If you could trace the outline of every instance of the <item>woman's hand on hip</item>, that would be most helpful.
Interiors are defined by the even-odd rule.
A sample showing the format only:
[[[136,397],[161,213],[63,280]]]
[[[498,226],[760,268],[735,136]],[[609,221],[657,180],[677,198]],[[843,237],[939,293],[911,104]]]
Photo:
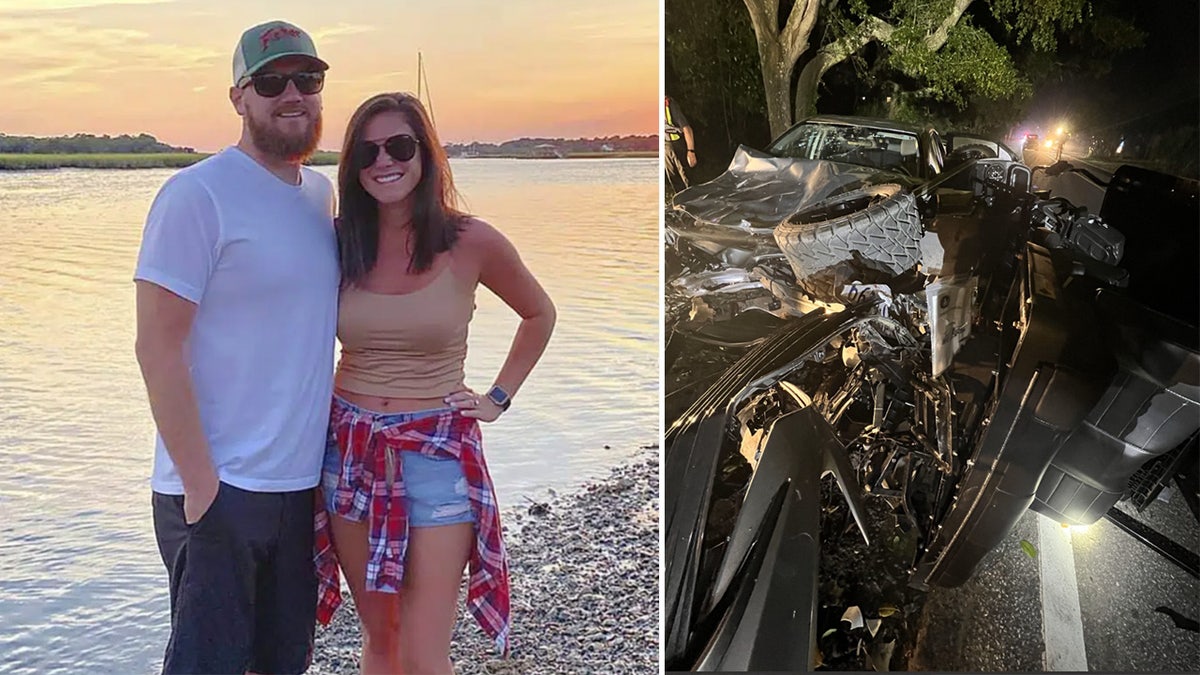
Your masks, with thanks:
[[[465,417],[473,418],[485,422],[495,421],[504,410],[486,397],[481,396],[469,388],[464,388],[445,397],[446,403],[458,411]]]

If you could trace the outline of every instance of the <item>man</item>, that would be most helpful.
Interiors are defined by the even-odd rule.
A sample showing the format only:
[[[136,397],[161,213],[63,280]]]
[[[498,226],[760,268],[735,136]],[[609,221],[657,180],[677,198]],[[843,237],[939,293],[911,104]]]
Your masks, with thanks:
[[[272,22],[246,30],[235,49],[230,102],[243,121],[240,142],[172,176],[159,191],[147,218],[136,271],[137,353],[158,433],[152,480],[154,525],[160,553],[169,573],[172,620],[163,668],[164,673],[300,673],[309,665],[315,620],[316,582],[312,560],[314,488],[319,481],[332,391],[333,351],[339,277],[333,221],[333,184],[301,163],[314,152],[321,134],[321,93],[327,64],[319,58],[310,36],[291,24]]]
[[[664,102],[664,114],[665,120],[663,153],[668,183],[674,193],[689,187],[689,181],[682,162],[686,161],[688,167],[695,167],[697,159],[693,131],[677,102],[667,95]],[[686,159],[680,160],[682,154]]]

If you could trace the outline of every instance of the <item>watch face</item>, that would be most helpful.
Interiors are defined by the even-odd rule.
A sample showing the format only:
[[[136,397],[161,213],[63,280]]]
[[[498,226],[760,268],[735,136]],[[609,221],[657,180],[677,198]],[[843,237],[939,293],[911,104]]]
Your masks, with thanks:
[[[486,394],[488,398],[497,405],[503,407],[508,403],[510,397],[508,393],[498,386],[493,386]]]

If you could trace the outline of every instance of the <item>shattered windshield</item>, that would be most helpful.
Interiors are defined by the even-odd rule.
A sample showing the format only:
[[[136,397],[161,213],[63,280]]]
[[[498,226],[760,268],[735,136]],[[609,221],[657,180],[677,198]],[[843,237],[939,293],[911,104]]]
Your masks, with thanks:
[[[799,159],[819,159],[899,172],[915,176],[919,171],[918,142],[917,135],[900,131],[876,129],[866,127],[810,123],[793,127],[770,146],[768,152],[776,157]]]

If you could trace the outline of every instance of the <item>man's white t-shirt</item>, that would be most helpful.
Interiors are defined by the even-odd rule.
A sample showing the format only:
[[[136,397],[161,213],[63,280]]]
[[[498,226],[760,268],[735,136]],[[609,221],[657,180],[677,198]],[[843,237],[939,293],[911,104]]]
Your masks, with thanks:
[[[164,184],[149,211],[134,279],[156,284],[198,305],[187,346],[187,356],[200,417],[220,480],[238,488],[262,492],[283,492],[313,488],[319,481],[330,410],[338,292],[340,277],[333,220],[334,196],[330,179],[304,166],[300,186],[285,183],[235,146],[176,173]],[[151,488],[158,493],[183,494],[183,485],[159,435],[157,439]]]

